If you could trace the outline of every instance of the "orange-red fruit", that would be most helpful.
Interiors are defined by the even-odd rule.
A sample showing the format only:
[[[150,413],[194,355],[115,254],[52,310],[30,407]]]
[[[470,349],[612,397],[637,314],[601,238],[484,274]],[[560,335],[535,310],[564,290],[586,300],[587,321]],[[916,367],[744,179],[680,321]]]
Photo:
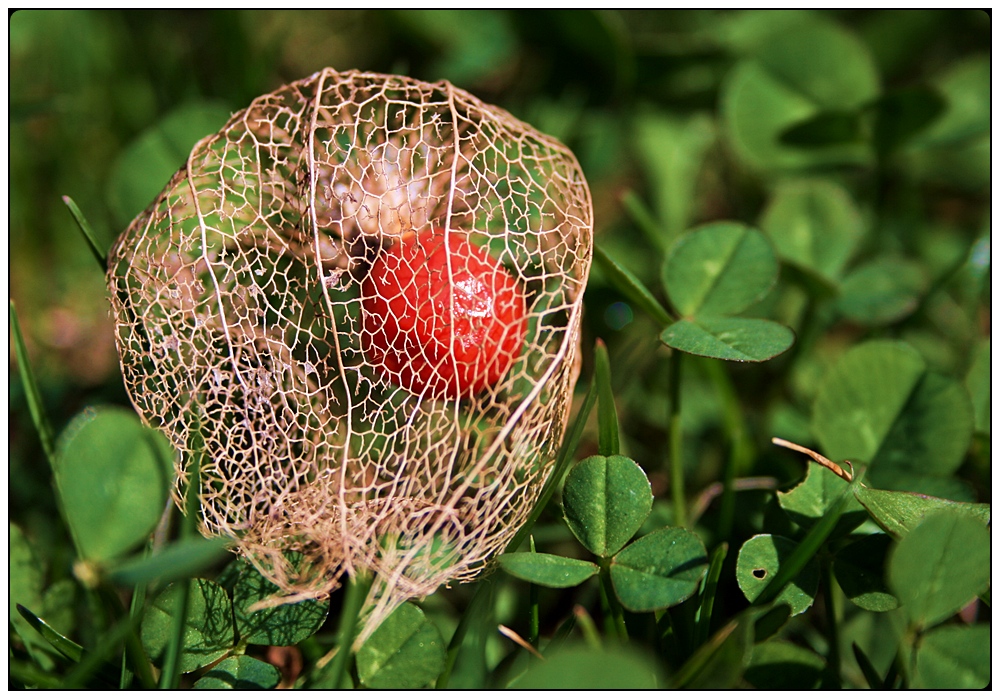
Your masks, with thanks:
[[[387,373],[392,382],[416,394],[440,398],[455,398],[473,395],[498,382],[505,375],[521,352],[527,328],[525,299],[514,277],[485,249],[471,245],[463,235],[432,228],[419,233],[406,235],[378,256],[362,285],[363,338],[366,358]]]

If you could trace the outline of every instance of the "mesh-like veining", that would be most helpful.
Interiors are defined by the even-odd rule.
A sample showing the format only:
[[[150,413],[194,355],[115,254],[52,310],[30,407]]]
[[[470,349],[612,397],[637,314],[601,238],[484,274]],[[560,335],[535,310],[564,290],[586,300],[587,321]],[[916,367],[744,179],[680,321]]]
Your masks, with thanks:
[[[327,70],[258,98],[217,133],[202,140],[152,205],[119,237],[110,254],[108,276],[125,384],[143,420],[165,432],[179,453],[174,499],[187,487],[193,444],[201,443],[200,520],[204,534],[231,536],[245,555],[292,600],[323,596],[336,588],[342,575],[363,569],[375,572],[363,638],[404,599],[426,596],[444,582],[469,580],[507,543],[529,513],[562,439],[578,368],[579,325],[592,248],[592,208],[587,184],[571,151],[508,114],[444,82],[429,84],[403,77]]]

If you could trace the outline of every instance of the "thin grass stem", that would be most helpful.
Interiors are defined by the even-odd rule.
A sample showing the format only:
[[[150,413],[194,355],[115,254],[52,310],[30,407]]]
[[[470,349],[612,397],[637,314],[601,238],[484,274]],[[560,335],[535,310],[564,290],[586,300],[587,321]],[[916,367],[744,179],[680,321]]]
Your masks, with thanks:
[[[63,196],[62,200],[69,209],[86,241],[90,250],[101,268],[103,274],[107,274],[107,254],[98,243],[94,231],[75,202],[68,196]]]
[[[669,398],[670,402],[669,433],[670,471],[671,475],[670,484],[675,526],[687,528],[687,524],[683,454],[681,414],[681,393],[680,388],[682,356],[681,352],[673,350],[669,360]]]
[[[14,340],[14,349],[17,360],[19,373],[23,384],[31,418],[37,431],[45,454],[50,466],[54,470],[56,461],[54,432],[45,412],[38,384],[28,358],[27,348],[15,308],[13,299],[9,303],[9,317]]]
[[[345,596],[340,618],[337,641],[338,651],[332,660],[330,670],[326,677],[326,686],[335,690],[340,689],[350,660],[353,656],[352,648],[361,611],[372,582],[371,575],[360,571],[347,582]]]

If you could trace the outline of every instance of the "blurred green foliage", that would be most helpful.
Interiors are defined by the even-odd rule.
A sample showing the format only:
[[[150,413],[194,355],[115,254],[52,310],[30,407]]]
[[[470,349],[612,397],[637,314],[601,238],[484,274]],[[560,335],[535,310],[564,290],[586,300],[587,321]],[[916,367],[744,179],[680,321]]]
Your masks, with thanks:
[[[782,503],[774,493],[803,480],[802,458],[775,451],[767,442],[775,434],[826,450],[829,457],[866,460],[889,510],[899,504],[887,492],[904,488],[969,502],[990,502],[990,279],[991,19],[985,12],[964,10],[598,11],[515,10],[171,11],[18,11],[9,19],[10,286],[45,409],[57,434],[87,405],[129,405],[120,380],[103,277],[61,196],[78,203],[105,249],[166,182],[193,144],[259,95],[325,67],[395,72],[430,81],[446,79],[562,140],[576,152],[593,193],[598,245],[620,268],[595,265],[586,296],[584,376],[591,375],[596,337],[608,345],[622,452],[643,466],[656,500],[639,536],[676,522],[670,495],[672,434],[684,434],[675,455],[693,512],[691,527],[711,549],[729,542],[713,609],[699,594],[646,628],[632,613],[621,617],[670,660],[671,683],[772,686],[778,665],[807,686],[891,686],[905,676],[913,687],[974,686],[983,678],[981,656],[971,651],[955,666],[949,648],[981,649],[986,624],[927,626],[955,613],[980,584],[952,585],[943,602],[920,576],[926,546],[950,546],[956,564],[983,557],[982,529],[956,508],[903,529],[899,548],[889,547],[873,521],[861,526],[854,541],[838,529],[806,572],[828,596],[833,562],[842,591],[834,617],[819,618],[818,606],[782,622],[782,639],[751,647],[754,621],[740,588],[759,586],[758,563],[736,566],[741,543],[756,541],[773,568],[826,510],[820,479]],[[74,510],[62,511],[46,456],[32,422],[25,388],[13,370],[9,397],[11,589],[59,633],[88,649],[111,649],[130,629],[74,575]],[[523,627],[530,603],[524,583],[503,576],[452,670],[452,687],[521,677],[521,686],[557,686],[562,676],[585,678],[595,662],[593,620],[570,609],[597,608],[598,586],[591,580],[559,596],[541,591],[543,652],[582,634],[587,649],[572,644],[550,672],[514,656],[515,646],[495,633],[496,623]],[[665,313],[683,315],[673,346],[704,345],[691,326],[760,322],[795,334],[793,348],[764,364],[740,365],[690,358],[678,383],[661,335]],[[11,604],[13,664],[22,680],[66,665]],[[471,597],[470,585],[429,597],[412,628],[449,637]],[[238,654],[200,682],[207,686],[274,686],[273,672]],[[586,560],[554,505],[533,530],[540,551]],[[394,684],[410,659],[408,627],[397,633],[395,666],[367,648],[360,679]],[[307,667],[317,667],[332,643],[327,627],[298,645]],[[711,240],[691,248],[704,224],[724,221],[737,254]],[[636,686],[652,686],[664,669],[643,655],[631,658]],[[707,642],[696,650],[677,643],[694,629],[694,613],[707,608],[710,618],[698,624]],[[170,643],[169,592],[152,606],[164,615],[155,649]],[[597,453],[599,430],[593,415],[577,456]],[[714,276],[695,274],[684,254],[727,270]],[[896,646],[914,650],[911,667],[894,665]],[[622,290],[622,279],[646,288],[644,303]],[[131,533],[120,542],[96,542],[116,555],[134,542]],[[811,579],[803,598],[788,599],[799,612],[817,594]],[[891,591],[905,601],[902,614],[891,611]],[[227,629],[213,659],[233,644]],[[834,556],[833,546],[865,554]],[[157,512],[145,509],[143,534]]]

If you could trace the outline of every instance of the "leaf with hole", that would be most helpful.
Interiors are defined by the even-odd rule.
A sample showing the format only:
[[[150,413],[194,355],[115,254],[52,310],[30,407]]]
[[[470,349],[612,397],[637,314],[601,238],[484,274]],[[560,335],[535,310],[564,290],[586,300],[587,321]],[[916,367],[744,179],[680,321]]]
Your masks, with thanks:
[[[638,530],[651,510],[653,498],[648,478],[638,464],[623,455],[596,456],[585,459],[572,468],[566,478],[563,494],[563,505],[566,521],[573,535],[592,553],[604,557],[612,555],[621,549]]]
[[[55,482],[65,517],[83,558],[105,561],[126,553],[142,542],[158,523],[167,500],[172,470],[173,453],[169,443],[161,433],[143,426],[133,411],[110,407],[85,410],[71,422],[59,438],[55,470]]]
[[[990,582],[990,532],[981,522],[965,513],[944,510],[930,514],[901,540],[889,558],[888,573],[889,584],[911,622],[923,628],[927,628],[955,614],[978,594],[986,590]]]
[[[253,605],[280,595],[280,588],[264,578],[248,561],[240,560],[239,571],[233,590],[233,604],[237,632],[240,640],[251,644],[281,646],[292,646],[313,635],[326,619],[330,604],[329,600],[307,600],[250,611]]]
[[[598,397],[598,389],[595,375],[578,412],[557,454],[555,464],[543,487],[540,495],[524,523],[508,544],[506,551],[514,553],[528,535],[563,480],[563,476],[572,460],[584,432],[588,418]]]
[[[837,551],[834,561],[834,574],[839,585],[847,598],[863,609],[876,612],[883,612],[895,609],[899,606],[899,602],[889,589],[885,579],[885,565],[892,540],[889,536],[882,534],[873,534],[864,537]]]
[[[696,591],[708,568],[707,552],[700,538],[691,531],[677,527],[667,527],[652,532],[634,542],[617,554],[611,562],[610,573],[615,592],[623,607],[633,612],[652,611],[677,605],[692,596]]]
[[[370,689],[414,689],[428,686],[445,668],[445,645],[438,630],[425,616],[421,609],[410,603],[404,603],[385,620],[372,634],[357,652],[356,658],[358,675],[362,683]]]
[[[237,655],[223,660],[209,670],[193,684],[196,689],[227,689],[250,690],[272,689],[276,687],[281,678],[278,669],[272,665],[247,655]]]
[[[746,599],[753,603],[780,569],[781,565],[791,557],[797,546],[796,542],[784,537],[767,534],[759,534],[746,541],[741,548],[738,556],[736,570],[737,582]],[[817,562],[812,558],[774,600],[786,603],[791,607],[793,615],[801,614],[812,605],[818,587],[819,569]]]
[[[595,563],[545,553],[522,552],[503,554],[497,558],[502,569],[515,578],[550,588],[565,588],[577,586],[597,573],[599,569]]]
[[[765,295],[777,280],[778,264],[768,240],[757,230],[737,222],[717,222],[698,227],[679,238],[670,249],[663,270],[663,284],[675,308],[684,316],[720,316],[740,313]]]
[[[177,599],[182,590],[181,585],[187,584],[189,589],[188,604],[178,669],[184,674],[210,664],[224,655],[233,648],[236,640],[233,622],[233,608],[224,589],[213,581],[202,579],[192,579],[186,582],[173,583],[156,596],[144,614],[141,629],[142,643],[151,661],[162,667],[166,651],[171,640]]]
[[[661,333],[660,340],[672,348],[692,354],[719,359],[742,362],[762,362],[779,355],[788,350],[794,342],[794,333],[785,326],[770,320],[733,317],[700,317],[693,319],[683,319],[672,324]]]
[[[951,475],[961,463],[971,440],[973,421],[971,402],[963,386],[951,378],[929,372],[922,357],[908,345],[899,341],[875,340],[855,346],[842,356],[823,378],[815,400],[812,425],[824,453],[833,460],[856,459],[869,463],[871,483],[879,487],[895,487],[893,476],[897,473],[914,473],[940,476]]]

